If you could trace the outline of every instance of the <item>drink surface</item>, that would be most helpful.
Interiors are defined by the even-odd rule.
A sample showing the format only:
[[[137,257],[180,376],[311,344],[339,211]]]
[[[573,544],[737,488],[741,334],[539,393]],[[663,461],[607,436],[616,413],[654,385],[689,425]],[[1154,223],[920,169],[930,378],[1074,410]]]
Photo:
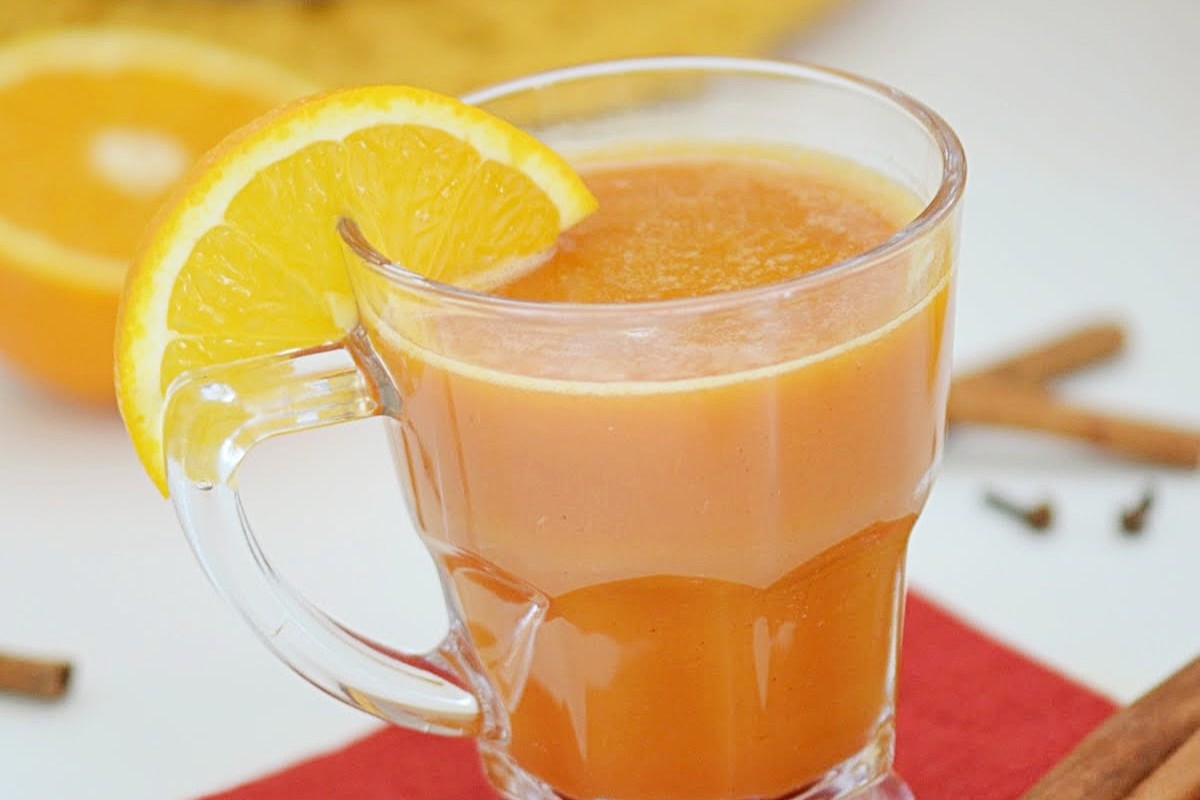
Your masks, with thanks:
[[[790,796],[888,733],[904,552],[940,444],[945,381],[949,251],[930,261],[928,290],[901,303],[910,275],[906,263],[857,279],[849,294],[832,296],[829,313],[864,323],[818,354],[744,371],[723,363],[686,380],[594,382],[525,379],[494,364],[483,370],[433,347],[382,336],[376,346],[401,390],[405,415],[394,437],[415,519],[432,551],[453,582],[462,616],[497,695],[495,711],[508,727],[510,743],[483,753],[507,751],[521,767],[574,800],[723,800]],[[916,201],[874,173],[816,155],[687,151],[684,155],[591,165],[582,172],[600,201],[600,211],[564,236],[554,257],[494,291],[509,297],[540,301],[627,302],[704,295],[784,280],[869,250],[912,219]],[[826,324],[818,313],[774,313],[760,351]],[[749,321],[733,336],[758,341]],[[518,360],[542,356],[535,348],[522,348]]]
[[[690,297],[757,286],[801,275],[867,251],[883,242],[906,222],[903,198],[886,195],[882,183],[873,196],[868,189],[869,173],[831,159],[803,158],[784,160],[753,155],[699,156],[659,159],[594,168],[584,175],[600,203],[600,211],[561,235],[556,252],[549,262],[499,289],[497,293],[516,298],[560,302],[625,302]]]

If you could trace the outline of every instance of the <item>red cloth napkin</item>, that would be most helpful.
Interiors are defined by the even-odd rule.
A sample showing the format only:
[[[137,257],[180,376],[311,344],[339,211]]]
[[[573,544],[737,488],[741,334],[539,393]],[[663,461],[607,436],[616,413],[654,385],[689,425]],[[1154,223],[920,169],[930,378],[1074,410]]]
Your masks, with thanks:
[[[927,600],[909,594],[899,691],[897,768],[920,800],[1014,800],[1114,709],[1113,702],[1053,672],[976,631]],[[307,761],[207,800],[496,800],[481,774],[472,741],[429,736],[388,727],[332,753]]]

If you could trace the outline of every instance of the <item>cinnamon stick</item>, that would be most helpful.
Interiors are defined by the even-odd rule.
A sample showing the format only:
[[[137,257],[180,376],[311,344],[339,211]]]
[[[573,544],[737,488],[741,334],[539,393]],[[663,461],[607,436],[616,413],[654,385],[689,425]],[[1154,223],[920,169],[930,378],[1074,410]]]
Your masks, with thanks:
[[[959,375],[952,383],[948,412],[948,423],[979,423],[1015,427],[1061,435],[1098,445],[1130,458],[1169,466],[1192,468],[1200,466],[1200,431],[1103,412],[1057,400],[1047,385],[1053,379],[1097,363],[1118,353],[1125,344],[1124,328],[1114,322],[1099,322],[1086,326],[978,370]]]
[[[1168,759],[1140,783],[1124,800],[1200,800],[1200,728],[1195,733],[1174,751]]]
[[[1059,400],[1039,386],[995,378],[976,377],[967,382],[955,382],[951,390],[947,412],[948,421],[952,423],[970,422],[1008,426],[1051,433],[1095,444],[1136,460],[1192,469],[1200,464],[1200,433],[1184,428],[1093,410]]]
[[[1049,380],[1101,362],[1117,354],[1123,348],[1126,337],[1122,326],[1114,322],[1099,322],[1084,326],[1026,351],[992,364],[983,369],[960,376],[956,383],[987,377],[1030,383],[1044,383]]]
[[[1190,663],[1133,703],[1107,720],[1082,741],[1072,752],[1023,796],[1022,800],[1123,800],[1182,747],[1200,728],[1200,657]],[[1188,764],[1194,774],[1195,765]]]
[[[0,690],[42,699],[55,699],[64,695],[69,684],[72,666],[68,661],[31,658],[0,653]]]

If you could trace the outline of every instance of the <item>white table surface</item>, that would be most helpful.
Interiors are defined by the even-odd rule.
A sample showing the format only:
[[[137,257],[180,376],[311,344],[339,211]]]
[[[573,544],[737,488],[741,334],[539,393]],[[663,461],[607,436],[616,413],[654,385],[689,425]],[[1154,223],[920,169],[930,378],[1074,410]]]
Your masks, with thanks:
[[[1196,0],[991,0],[859,0],[789,48],[797,56],[874,76],[902,87],[942,112],[964,139],[970,162],[956,349],[960,365],[969,366],[1074,322],[1110,315],[1127,323],[1133,336],[1125,358],[1066,383],[1062,390],[1082,400],[1200,426],[1200,23]],[[79,666],[69,698],[51,706],[0,695],[0,798],[173,799],[217,790],[363,734],[377,724],[313,690],[267,653],[209,588],[187,549],[170,509],[145,480],[115,416],[72,408],[20,386],[0,368],[0,648],[70,656]],[[910,562],[912,583],[984,628],[1118,700],[1132,699],[1200,651],[1200,475],[1122,463],[1070,444],[1010,432],[958,431],[948,443],[942,476],[916,533]],[[249,510],[281,568],[326,605],[370,632],[411,648],[433,643],[443,623],[429,562],[409,534],[379,430],[370,422],[271,443],[252,459],[243,478]],[[1037,538],[981,506],[981,492],[990,485],[1023,499],[1052,494],[1061,513],[1053,535]],[[1148,532],[1135,541],[1116,533],[1116,513],[1151,481],[1160,492]]]

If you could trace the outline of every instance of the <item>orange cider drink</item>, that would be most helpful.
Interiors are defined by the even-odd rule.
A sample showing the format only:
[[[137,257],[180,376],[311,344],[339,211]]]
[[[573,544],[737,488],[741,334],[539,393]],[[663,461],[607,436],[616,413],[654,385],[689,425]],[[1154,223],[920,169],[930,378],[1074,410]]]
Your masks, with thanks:
[[[638,75],[569,70],[548,81],[517,82],[467,99],[533,133],[571,160],[598,200],[598,208],[537,259],[502,264],[465,286],[406,285],[379,254],[358,253],[374,269],[358,270],[357,293],[370,352],[397,393],[393,448],[414,521],[442,576],[460,644],[450,659],[482,706],[481,756],[489,778],[507,797],[582,800],[781,800],[785,798],[912,798],[890,767],[907,541],[931,485],[943,440],[962,161],[956,138],[935,115],[897,92],[788,66],[744,70],[740,62],[647,61]]]
[[[510,348],[502,370],[446,358],[404,337],[377,337],[376,348],[396,382],[405,411],[395,441],[415,519],[449,579],[474,649],[494,691],[493,704],[511,759],[563,797],[674,800],[789,797],[820,782],[833,766],[866,758],[890,741],[905,548],[926,493],[942,434],[951,272],[945,253],[934,252],[914,293],[910,265],[901,262],[828,297],[735,331],[701,322],[672,342],[641,341],[660,355],[628,358],[628,344],[587,343],[561,357],[618,367],[604,383],[582,377],[534,378],[521,373],[543,355],[520,332],[435,321],[444,328],[425,334],[484,352]],[[684,142],[635,149],[639,156],[580,158],[579,169],[600,203],[597,212],[563,235],[544,263],[521,265],[487,290],[500,297],[541,304],[636,304],[715,296],[778,285],[880,247],[916,217],[919,200],[881,175],[831,155],[783,148],[719,147]],[[824,323],[854,331],[816,353],[773,361],[778,337],[803,339]],[[645,381],[642,375],[698,358],[683,377]],[[470,342],[472,335],[506,342]]]
[[[635,369],[611,381],[531,379],[445,360],[410,343],[381,337],[376,348],[397,381],[406,413],[396,429],[415,519],[449,576],[510,741],[511,758],[565,797],[674,800],[781,798],[820,781],[831,766],[863,754],[890,725],[905,551],[940,446],[948,343],[949,263],[930,263],[923,297],[819,354],[727,372],[716,348],[683,379],[641,381]],[[730,293],[796,278],[882,245],[917,215],[918,201],[878,174],[811,151],[711,150],[681,144],[677,151],[581,167],[600,209],[562,236],[552,257],[492,289],[496,295],[541,303],[637,303]],[[833,303],[860,302],[869,314],[905,295],[906,269],[878,271],[853,300],[836,293],[759,338],[755,329],[727,332],[740,349],[774,348],[773,337],[804,337],[810,315],[851,315]],[[621,358],[600,345],[573,356],[599,362]],[[513,365],[542,354],[516,347]]]

